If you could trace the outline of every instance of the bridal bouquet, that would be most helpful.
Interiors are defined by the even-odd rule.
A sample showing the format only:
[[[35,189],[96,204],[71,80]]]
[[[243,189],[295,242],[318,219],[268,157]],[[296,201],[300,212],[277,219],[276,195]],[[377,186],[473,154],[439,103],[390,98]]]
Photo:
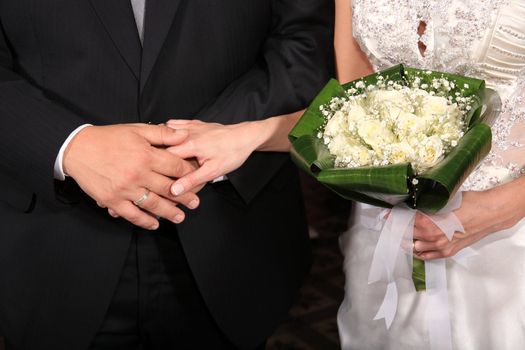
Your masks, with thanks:
[[[433,215],[444,207],[470,173],[489,152],[491,143],[491,130],[482,117],[482,109],[489,108],[490,90],[485,89],[484,81],[467,77],[408,68],[400,65],[341,86],[335,79],[330,81],[311,104],[289,136],[292,146],[291,156],[297,165],[319,181],[344,198],[387,208],[403,202],[410,207]],[[414,260],[412,276],[417,289],[424,289],[424,265],[420,260]],[[489,111],[484,111],[484,115],[494,115]]]

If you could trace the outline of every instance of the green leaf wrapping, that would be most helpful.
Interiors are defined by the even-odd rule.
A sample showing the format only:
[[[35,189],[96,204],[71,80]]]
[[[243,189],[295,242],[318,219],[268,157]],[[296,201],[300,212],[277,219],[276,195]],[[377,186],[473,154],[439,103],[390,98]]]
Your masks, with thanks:
[[[404,201],[410,206],[432,214],[443,208],[468,176],[488,153],[491,145],[491,135],[490,126],[483,124],[481,113],[484,103],[497,104],[494,93],[487,93],[483,80],[439,72],[432,72],[428,74],[424,71],[399,65],[343,85],[332,79],[328,83],[314,100],[289,135],[292,146],[291,155],[294,162],[301,168],[337,194],[344,198],[387,208]],[[368,86],[377,84],[379,75],[389,80],[393,80],[405,85],[417,76],[424,83],[431,84],[433,78],[446,78],[450,81],[454,81],[456,86],[450,92],[450,96],[462,90],[462,95],[473,99],[472,108],[466,116],[466,123],[470,127],[456,147],[438,164],[424,173],[417,176],[418,182],[417,186],[412,186],[413,173],[410,164],[393,165],[381,167],[334,168],[334,158],[330,154],[327,147],[317,136],[325,122],[325,118],[320,111],[320,106],[329,103],[332,98],[345,96],[345,90],[356,87],[357,82],[362,81]],[[413,267],[413,279],[417,290],[425,289],[424,262],[415,259]],[[492,120],[498,109],[488,105]]]
[[[463,182],[490,150],[491,144],[491,130],[489,126],[485,124],[476,124],[471,128],[459,142],[457,146],[440,162],[435,166],[424,173],[418,176],[415,207],[429,213],[435,213],[445,206],[450,198],[459,188]]]

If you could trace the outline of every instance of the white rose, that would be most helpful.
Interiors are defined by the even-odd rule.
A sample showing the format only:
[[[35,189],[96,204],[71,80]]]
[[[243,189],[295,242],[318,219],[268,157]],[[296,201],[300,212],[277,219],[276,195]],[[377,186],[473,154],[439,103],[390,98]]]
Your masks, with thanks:
[[[430,96],[428,91],[427,91],[423,89],[415,88],[416,89],[411,89],[411,94],[417,98],[423,98],[427,96]],[[424,83],[423,85],[425,85]]]
[[[328,147],[331,154],[336,156],[336,164],[342,166],[346,166],[350,163],[356,163],[353,165],[362,166],[370,165],[372,158],[370,150],[362,145],[356,140],[342,133],[337,135],[329,142]]]
[[[403,141],[404,142],[395,143],[391,145],[390,149],[389,162],[392,164],[398,164],[410,162],[414,156],[415,152],[411,145],[407,142]]]
[[[408,111],[407,108],[410,106],[410,102],[405,93],[401,91],[395,90],[378,90],[371,92],[366,102],[371,106],[374,106],[378,110],[380,114],[382,119],[387,121],[393,123],[401,112]]]
[[[410,102],[406,95],[403,91],[393,90],[386,90],[380,89],[382,90],[375,90],[369,94],[368,101],[374,103],[395,105],[404,106],[408,105]]]
[[[395,135],[378,120],[361,120],[358,125],[358,134],[366,144],[370,145],[377,153],[382,153],[384,146],[385,145],[393,143],[395,140]]]
[[[401,112],[397,119],[395,124],[396,128],[400,135],[408,136],[413,135],[419,135],[426,134],[428,131],[432,121],[428,118],[418,116],[414,114],[405,112]]]
[[[441,140],[438,136],[435,135],[430,137],[421,137],[417,151],[416,170],[420,172],[429,168],[437,164],[441,159],[444,153],[443,144]]]
[[[358,104],[354,102],[355,103],[350,105],[347,114],[347,120],[348,126],[354,125],[363,120],[366,119],[367,115],[365,110]]]
[[[439,125],[436,129],[437,133],[442,134],[455,135],[455,137],[454,138],[458,139],[461,137],[463,129],[462,123],[458,121],[450,121]]]
[[[342,133],[339,133],[331,139],[327,146],[331,154],[338,156],[345,156],[350,150],[352,146],[358,145],[358,142],[350,137]]]
[[[333,137],[339,133],[348,132],[354,132],[357,124],[360,120],[364,120],[366,117],[366,113],[364,109],[359,105],[354,102],[353,103],[349,103],[346,109],[335,112],[333,116],[329,119],[324,129],[324,136]]]
[[[346,139],[345,135],[341,134],[337,134],[339,135],[334,136],[327,145],[327,146],[329,150],[332,155],[339,156],[344,155],[344,153],[348,146],[348,142]]]
[[[388,105],[384,104],[379,107],[379,112],[382,120],[384,120],[391,124],[395,124],[397,119],[398,118],[400,114],[405,113],[405,109],[399,106],[395,105]]]
[[[351,151],[350,149],[350,154],[355,163],[359,166],[366,166],[371,165],[372,161],[372,152],[367,148],[363,146],[352,146]]]
[[[324,136],[332,137],[346,130],[346,125],[347,125],[345,116],[343,112],[342,111],[338,111],[334,113],[334,114],[328,121],[324,129]]]
[[[428,96],[422,96],[421,105],[419,112],[420,116],[445,116],[447,113],[449,107],[448,100],[443,97],[427,95]]]
[[[463,115],[461,111],[458,107],[453,105],[449,105],[447,109],[446,117],[445,120],[449,122],[454,122],[452,123],[459,124],[463,119]]]

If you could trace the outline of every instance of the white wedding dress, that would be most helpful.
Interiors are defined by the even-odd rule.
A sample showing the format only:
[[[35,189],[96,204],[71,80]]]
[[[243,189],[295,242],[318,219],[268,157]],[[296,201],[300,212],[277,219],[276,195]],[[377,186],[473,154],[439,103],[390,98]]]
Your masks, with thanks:
[[[493,127],[493,145],[491,153],[464,184],[462,190],[485,190],[514,179],[524,173],[525,159],[525,0],[352,0],[354,36],[377,71],[401,63],[413,67],[457,73],[485,79],[488,85],[498,91],[503,100],[503,111]],[[479,350],[514,350],[525,349],[525,219],[512,228],[490,235],[473,246],[479,254],[468,259],[466,268],[447,258],[447,277],[453,348]],[[427,292],[414,292],[407,283],[398,283],[399,295],[397,313],[388,331],[383,320],[373,320],[385,296],[386,283],[377,282],[368,285],[368,275],[380,228],[374,228],[364,214],[365,205],[356,204],[349,229],[342,238],[341,244],[345,259],[346,288],[345,297],[338,314],[338,325],[343,349],[373,350],[378,349],[430,349],[427,325],[425,315]],[[426,25],[425,33],[421,37],[417,31],[423,21]],[[423,55],[419,50],[419,40],[427,47]]]

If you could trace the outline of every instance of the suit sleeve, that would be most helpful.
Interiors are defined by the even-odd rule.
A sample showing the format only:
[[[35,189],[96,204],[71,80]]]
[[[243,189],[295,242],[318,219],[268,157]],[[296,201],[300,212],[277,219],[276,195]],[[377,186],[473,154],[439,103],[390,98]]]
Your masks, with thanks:
[[[273,26],[272,30],[262,49],[259,60],[254,67],[224,90],[217,100],[201,114],[212,120],[216,118],[227,124],[237,123],[247,120],[255,120],[299,110],[306,107],[333,74],[334,68],[333,30],[334,26],[334,0],[273,0],[272,5]],[[251,201],[290,156],[286,154],[255,152],[243,166],[228,176],[233,185],[246,202]]]
[[[86,123],[84,119],[56,103],[46,96],[41,90],[18,73],[12,51],[4,33],[0,26],[0,118],[2,132],[0,139],[0,179],[5,187],[16,185],[23,188],[27,192],[34,193],[48,200],[55,200],[54,177],[54,163],[61,146],[70,133],[77,127]]]

